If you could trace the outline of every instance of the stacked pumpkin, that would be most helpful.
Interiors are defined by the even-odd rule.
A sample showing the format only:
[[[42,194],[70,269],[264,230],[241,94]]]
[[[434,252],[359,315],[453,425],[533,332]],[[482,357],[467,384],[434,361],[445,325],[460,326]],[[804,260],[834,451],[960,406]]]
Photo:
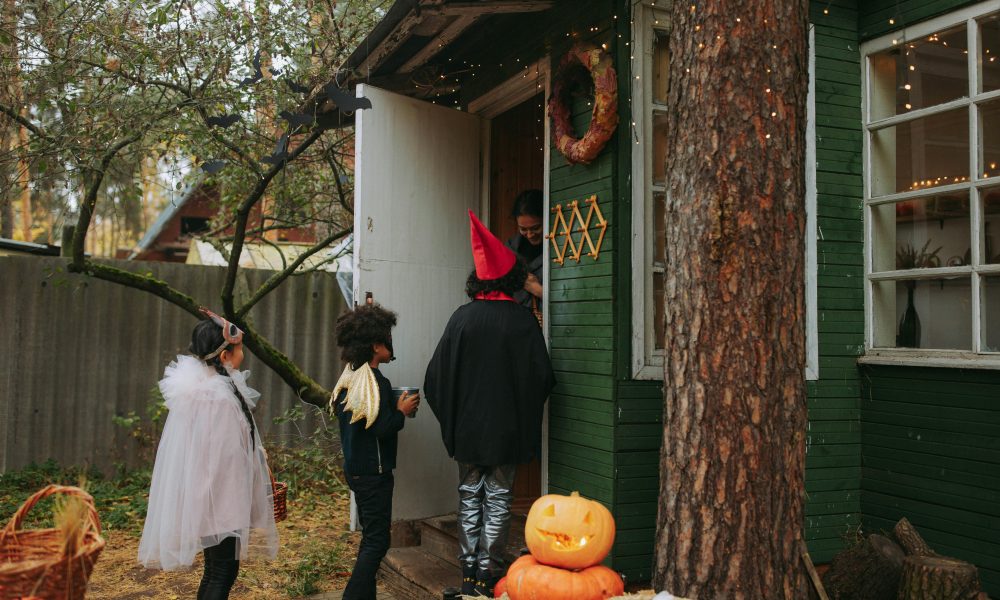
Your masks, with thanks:
[[[615,522],[609,510],[599,503],[582,497],[574,491],[570,496],[548,495],[539,498],[532,506],[526,519],[525,538],[530,554],[521,557],[511,565],[505,578],[499,582],[494,593],[497,598],[506,592],[511,600],[604,600],[624,593],[624,584],[620,576],[612,570],[600,564],[611,549],[615,535]]]

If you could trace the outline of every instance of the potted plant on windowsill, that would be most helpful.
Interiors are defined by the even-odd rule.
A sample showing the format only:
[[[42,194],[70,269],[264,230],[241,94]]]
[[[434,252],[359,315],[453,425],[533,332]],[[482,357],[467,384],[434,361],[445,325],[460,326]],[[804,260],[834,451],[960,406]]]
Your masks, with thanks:
[[[911,348],[916,348],[920,346],[921,329],[920,322],[914,303],[914,292],[918,280],[909,279],[904,281],[907,291],[907,305],[900,323],[896,339],[896,347]],[[941,246],[929,251],[931,241],[929,238],[918,252],[910,243],[896,249],[896,270],[940,267],[941,263],[938,254],[942,248]]]

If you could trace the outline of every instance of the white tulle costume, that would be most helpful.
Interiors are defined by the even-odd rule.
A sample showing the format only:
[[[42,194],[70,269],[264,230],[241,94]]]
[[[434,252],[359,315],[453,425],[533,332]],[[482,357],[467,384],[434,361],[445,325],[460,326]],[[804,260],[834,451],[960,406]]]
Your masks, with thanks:
[[[172,570],[190,567],[199,552],[229,537],[237,537],[237,559],[244,560],[249,557],[274,558],[278,547],[278,538],[273,515],[272,491],[265,453],[256,434],[252,443],[250,425],[232,388],[230,381],[240,390],[249,408],[253,408],[260,394],[246,385],[245,378],[249,372],[229,371],[230,377],[222,376],[199,359],[189,356],[180,356],[166,368],[159,386],[169,410],[158,449],[151,482],[147,516],[139,549],[139,560],[145,567]]]

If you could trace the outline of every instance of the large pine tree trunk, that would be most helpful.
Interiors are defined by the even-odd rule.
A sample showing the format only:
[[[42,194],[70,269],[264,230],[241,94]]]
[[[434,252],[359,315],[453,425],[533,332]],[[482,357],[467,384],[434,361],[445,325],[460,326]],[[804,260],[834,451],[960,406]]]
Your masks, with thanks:
[[[659,515],[653,585],[678,595],[702,598],[806,598],[807,582],[799,553],[803,522],[806,404],[804,388],[804,164],[807,81],[807,0],[674,1],[671,18],[668,180],[665,403]]]

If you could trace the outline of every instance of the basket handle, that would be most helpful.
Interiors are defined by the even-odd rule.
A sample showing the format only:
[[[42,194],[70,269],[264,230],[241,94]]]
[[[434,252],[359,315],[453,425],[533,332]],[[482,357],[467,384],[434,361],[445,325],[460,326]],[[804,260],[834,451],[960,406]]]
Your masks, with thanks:
[[[90,529],[100,536],[101,528],[99,516],[96,510],[93,497],[79,487],[50,484],[28,498],[16,512],[6,526],[0,532],[0,541],[4,540],[8,535],[16,535],[29,511],[41,500],[49,496],[57,494],[65,494],[81,498],[88,507],[88,522],[85,530]]]

